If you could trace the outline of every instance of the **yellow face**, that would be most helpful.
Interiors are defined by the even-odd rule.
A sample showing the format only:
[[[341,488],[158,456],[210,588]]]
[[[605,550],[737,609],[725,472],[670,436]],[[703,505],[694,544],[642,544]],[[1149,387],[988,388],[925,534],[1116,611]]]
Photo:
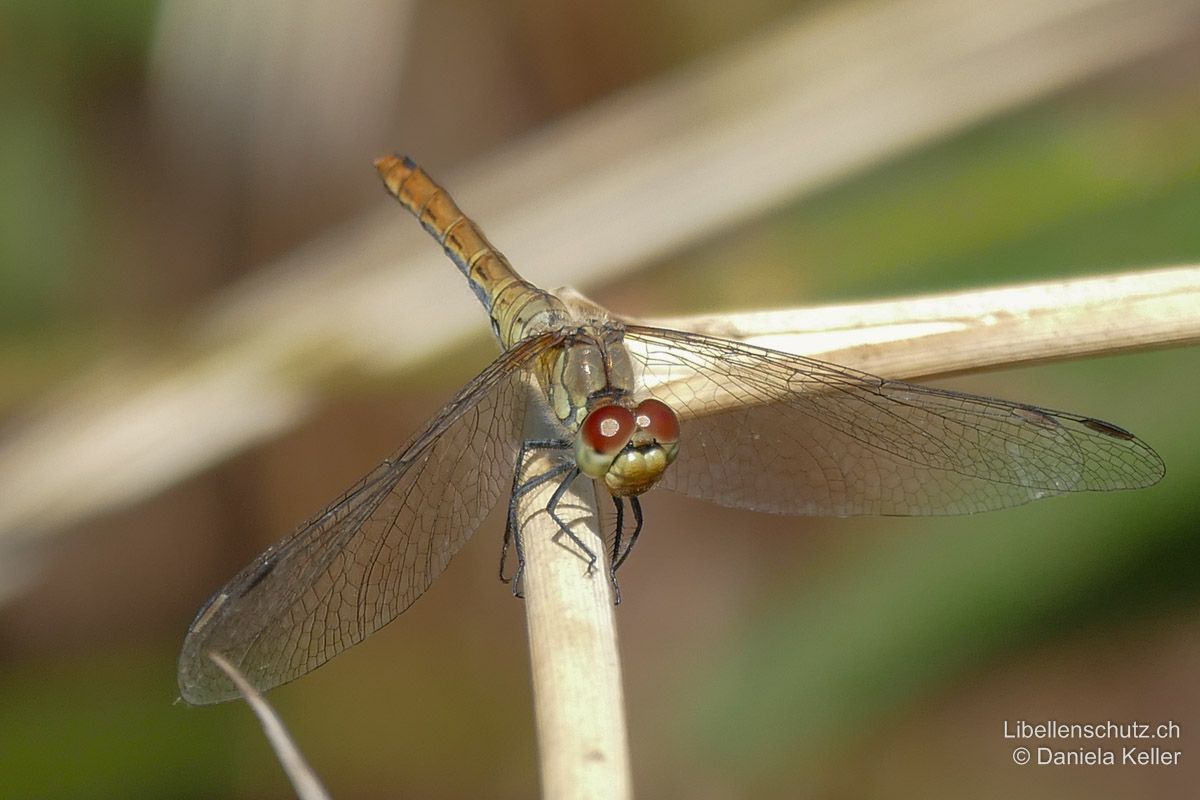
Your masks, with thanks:
[[[617,404],[599,407],[590,412],[579,427],[575,447],[576,460],[581,472],[604,483],[609,492],[617,497],[641,495],[657,482],[678,454],[679,422],[673,410],[663,402],[650,397],[631,409]]]

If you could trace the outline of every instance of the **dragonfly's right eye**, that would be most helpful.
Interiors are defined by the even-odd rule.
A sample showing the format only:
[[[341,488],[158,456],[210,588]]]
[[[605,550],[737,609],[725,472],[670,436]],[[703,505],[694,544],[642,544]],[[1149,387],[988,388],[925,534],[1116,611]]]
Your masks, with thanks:
[[[629,441],[636,429],[636,421],[633,412],[619,405],[611,405],[596,409],[587,416],[580,427],[576,443],[576,460],[581,471],[588,476],[599,479],[603,477],[615,457]]]

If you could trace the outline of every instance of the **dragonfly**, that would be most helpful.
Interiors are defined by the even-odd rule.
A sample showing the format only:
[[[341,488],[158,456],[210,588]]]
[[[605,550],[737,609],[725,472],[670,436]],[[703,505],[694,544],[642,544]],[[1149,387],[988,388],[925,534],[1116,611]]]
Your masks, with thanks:
[[[801,516],[964,514],[1014,506],[1063,493],[1141,488],[1162,478],[1166,467],[1152,447],[1117,425],[1087,416],[882,378],[835,364],[716,337],[625,322],[580,297],[548,293],[522,278],[447,193],[410,159],[390,155],[375,162],[386,188],[442,246],[486,309],[503,353],[457,394],[420,433],[312,519],[252,561],[201,608],[188,630],[177,671],[181,697],[194,705],[237,698],[236,690],[207,655],[218,651],[262,691],[296,679],[375,632],[411,606],[441,573],[507,491],[508,509],[500,571],[518,594],[525,561],[516,511],[518,500],[536,487],[557,484],[545,510],[593,568],[605,556],[611,581],[642,532],[640,496],[655,485],[730,507]],[[611,552],[594,553],[557,514],[557,504],[576,480],[592,480],[612,497],[617,516]],[[553,434],[542,439],[525,435],[528,414],[540,417]],[[526,476],[521,467],[534,452],[545,466]],[[510,577],[504,567],[511,542],[518,564]],[[623,539],[626,504],[634,516],[634,530]]]

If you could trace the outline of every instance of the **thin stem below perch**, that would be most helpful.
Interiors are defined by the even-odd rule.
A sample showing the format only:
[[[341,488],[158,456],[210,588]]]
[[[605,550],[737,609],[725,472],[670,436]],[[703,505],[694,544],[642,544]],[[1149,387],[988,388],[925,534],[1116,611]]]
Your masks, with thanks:
[[[557,508],[559,514],[598,557],[594,571],[588,572],[585,555],[559,529],[545,509],[558,484],[552,481],[523,497],[518,509],[526,560],[523,582],[544,798],[551,800],[586,798],[623,799],[632,796],[622,683],[611,590],[591,481],[576,480]],[[521,466],[529,475],[538,468],[536,455]]]

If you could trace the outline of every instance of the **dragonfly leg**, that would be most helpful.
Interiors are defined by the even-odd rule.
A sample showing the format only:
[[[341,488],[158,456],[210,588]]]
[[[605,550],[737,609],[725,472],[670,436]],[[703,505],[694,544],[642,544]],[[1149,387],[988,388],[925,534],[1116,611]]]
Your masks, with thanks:
[[[517,487],[510,499],[504,540],[500,562],[500,577],[502,581],[512,583],[514,596],[523,597],[521,582],[525,566],[524,548],[517,516],[518,500],[526,493],[558,476],[576,470],[571,462],[565,462],[552,469],[538,475]],[[511,578],[505,576],[504,572],[508,548],[510,541],[515,545],[518,563],[517,568]]]
[[[514,597],[523,597],[520,585],[520,580],[524,570],[525,561],[523,544],[521,540],[517,518],[517,507],[519,498],[538,486],[570,470],[574,464],[570,462],[564,462],[528,480],[524,479],[524,467],[526,457],[531,450],[566,450],[572,445],[567,440],[531,440],[522,443],[514,472],[513,486],[510,498],[499,566],[499,577],[502,582],[512,583]],[[505,575],[505,568],[510,542],[514,544],[517,552],[518,564],[516,572],[510,577]]]
[[[561,530],[585,555],[588,561],[586,574],[591,575],[595,570],[595,566],[598,559],[597,554],[581,539],[572,531],[568,524],[563,521],[557,514],[557,507],[562,498],[566,493],[574,479],[580,475],[580,469],[573,465],[571,469],[565,476],[547,504],[546,511]]]
[[[614,592],[614,605],[619,605],[621,601],[621,596],[618,582],[615,573],[615,566],[619,561],[624,523],[624,501],[613,494],[612,498],[616,511],[616,519],[610,563],[609,576]]]
[[[625,562],[632,550],[642,530],[644,520],[639,498],[632,495],[629,499],[635,520],[635,529],[631,535],[627,545],[619,557],[616,557],[614,547],[614,560],[611,570],[613,574],[615,584],[615,574],[617,569]]]

